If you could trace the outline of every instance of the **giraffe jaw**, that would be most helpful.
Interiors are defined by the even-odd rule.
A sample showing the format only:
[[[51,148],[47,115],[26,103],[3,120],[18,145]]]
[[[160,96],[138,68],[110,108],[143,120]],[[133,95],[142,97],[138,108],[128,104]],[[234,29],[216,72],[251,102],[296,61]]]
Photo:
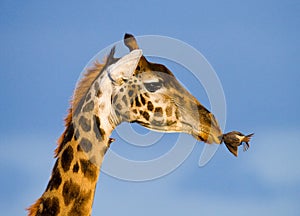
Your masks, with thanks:
[[[194,127],[189,123],[185,122],[181,122],[181,126],[174,124],[174,127],[167,126],[169,127],[167,128],[162,127],[164,126],[157,126],[151,125],[148,123],[136,120],[131,122],[132,123],[137,123],[151,130],[159,132],[175,133],[177,132],[181,133],[181,132],[185,133],[190,134],[196,139],[200,141],[202,141],[209,144],[213,143],[220,144],[221,142],[220,135],[221,133],[219,129],[214,129],[215,132],[213,132],[213,129],[209,128],[200,128],[199,130]]]
[[[197,133],[197,135],[192,134],[196,139],[204,142],[208,144],[212,144],[213,143],[217,144],[221,144],[221,140],[220,140],[219,136],[215,136],[215,134],[211,133],[203,132],[199,132],[201,133]]]
[[[188,133],[189,133],[195,138],[200,141],[202,141],[209,144],[215,143],[216,144],[221,144],[221,138],[220,140],[221,134],[220,130],[219,128],[211,127],[203,127],[198,129],[194,127],[190,124],[185,122],[182,123],[189,128],[190,128]]]

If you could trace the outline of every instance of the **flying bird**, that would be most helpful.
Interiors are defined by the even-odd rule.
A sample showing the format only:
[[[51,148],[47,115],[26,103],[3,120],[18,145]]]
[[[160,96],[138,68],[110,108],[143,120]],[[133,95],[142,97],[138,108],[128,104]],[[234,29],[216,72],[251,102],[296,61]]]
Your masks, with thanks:
[[[240,132],[236,131],[233,131],[222,135],[221,139],[221,143],[224,142],[226,146],[231,153],[237,157],[238,155],[238,146],[243,145],[243,151],[247,151],[249,149],[250,145],[249,143],[251,138],[254,134],[255,133],[248,134],[250,135],[245,135]]]

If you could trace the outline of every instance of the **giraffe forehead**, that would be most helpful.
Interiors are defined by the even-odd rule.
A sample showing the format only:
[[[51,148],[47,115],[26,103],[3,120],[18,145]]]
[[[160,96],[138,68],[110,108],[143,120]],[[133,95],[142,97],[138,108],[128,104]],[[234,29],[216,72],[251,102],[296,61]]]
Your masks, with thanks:
[[[124,86],[128,87],[128,89],[135,88],[137,87],[138,90],[142,90],[144,84],[153,83],[157,83],[159,82],[164,83],[164,87],[170,88],[168,87],[173,86],[179,87],[178,86],[179,83],[175,77],[165,73],[159,72],[144,72],[137,75],[132,76],[132,78],[126,82]]]
[[[147,83],[150,82],[158,82],[161,78],[157,73],[149,72],[146,72],[139,74],[138,78],[139,76],[140,81],[147,82]]]

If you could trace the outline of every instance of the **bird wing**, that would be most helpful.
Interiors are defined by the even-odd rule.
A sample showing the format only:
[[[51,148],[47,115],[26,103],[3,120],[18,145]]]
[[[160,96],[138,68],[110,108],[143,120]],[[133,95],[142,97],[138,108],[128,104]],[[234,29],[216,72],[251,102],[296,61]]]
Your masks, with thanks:
[[[238,147],[237,146],[233,146],[228,144],[225,144],[228,149],[233,155],[237,157],[238,155]]]

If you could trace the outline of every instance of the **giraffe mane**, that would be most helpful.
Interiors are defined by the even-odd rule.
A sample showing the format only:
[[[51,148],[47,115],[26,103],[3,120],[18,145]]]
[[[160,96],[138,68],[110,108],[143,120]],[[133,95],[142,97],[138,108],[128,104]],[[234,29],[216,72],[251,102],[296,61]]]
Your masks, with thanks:
[[[25,209],[28,211],[28,216],[33,216],[37,215],[37,211],[38,211],[40,206],[42,202],[42,198],[39,198],[36,202],[29,207]]]
[[[97,61],[95,61],[92,67],[88,68],[86,72],[84,73],[83,77],[79,82],[74,92],[73,99],[72,97],[71,105],[74,112],[78,107],[82,98],[85,96],[89,89],[92,84],[95,80],[100,74],[105,65],[106,61],[104,64],[102,64]]]
[[[104,63],[100,63],[100,62],[96,60],[93,65],[89,68],[88,68],[79,82],[75,90],[72,98],[70,102],[70,108],[68,109],[68,113],[64,120],[65,122],[65,129],[61,136],[60,137],[57,142],[58,146],[55,150],[55,156],[56,158],[63,148],[65,143],[64,144],[64,139],[68,136],[68,132],[70,127],[72,123],[73,115],[73,111],[75,111],[78,107],[79,106],[81,101],[84,97],[88,91],[90,87],[95,80],[101,73],[103,69],[107,63],[107,58],[104,58]]]

